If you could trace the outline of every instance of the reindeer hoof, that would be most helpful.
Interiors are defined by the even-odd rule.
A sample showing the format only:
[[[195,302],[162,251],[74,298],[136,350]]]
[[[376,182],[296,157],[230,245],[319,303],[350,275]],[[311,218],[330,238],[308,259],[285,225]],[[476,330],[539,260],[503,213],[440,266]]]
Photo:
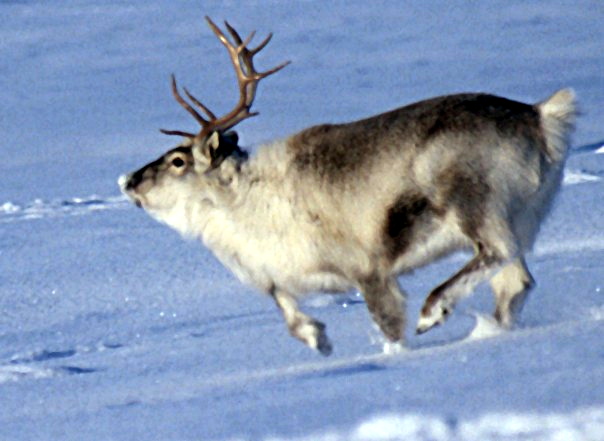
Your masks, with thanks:
[[[332,345],[326,334],[324,324],[315,320],[309,320],[301,323],[293,330],[292,334],[296,337],[304,342],[309,347],[318,351],[325,356],[329,356],[332,352]]]
[[[440,323],[429,321],[422,317],[419,318],[416,330],[416,335],[420,335],[428,331],[439,324]]]
[[[329,356],[332,352],[332,345],[325,333],[322,333],[319,337],[317,347],[316,349],[324,356]]]
[[[424,333],[436,326],[443,324],[451,313],[452,308],[443,305],[433,307],[429,313],[422,312],[418,321],[416,329],[416,334],[419,335]]]

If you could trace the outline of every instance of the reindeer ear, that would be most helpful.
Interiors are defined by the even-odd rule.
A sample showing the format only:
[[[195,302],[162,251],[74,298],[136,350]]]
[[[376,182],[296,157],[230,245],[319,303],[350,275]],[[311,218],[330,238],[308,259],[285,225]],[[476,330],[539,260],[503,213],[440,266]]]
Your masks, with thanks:
[[[206,164],[211,163],[216,154],[216,152],[219,148],[220,144],[220,136],[218,132],[212,132],[210,135],[200,140],[195,140],[193,144],[193,155],[197,163],[202,164]]]
[[[221,136],[218,131],[214,131],[205,142],[206,149],[209,157],[212,161],[218,156],[218,152],[220,148],[221,142]]]
[[[236,132],[232,131],[224,133],[215,131],[202,141],[202,144],[194,148],[194,155],[197,161],[201,164],[209,164],[209,170],[216,168],[228,157],[233,154],[234,151],[239,149],[237,144],[238,140],[238,136]]]
[[[239,145],[238,144],[239,139],[238,135],[236,131],[228,131],[222,135],[223,139],[224,139],[229,143],[235,146]]]

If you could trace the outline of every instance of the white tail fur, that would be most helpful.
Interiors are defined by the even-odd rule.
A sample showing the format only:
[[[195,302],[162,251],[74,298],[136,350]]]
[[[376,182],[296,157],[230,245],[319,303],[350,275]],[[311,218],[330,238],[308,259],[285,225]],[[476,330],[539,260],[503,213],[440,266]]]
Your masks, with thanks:
[[[559,161],[566,156],[568,145],[568,137],[571,132],[574,125],[577,112],[576,105],[576,95],[572,89],[566,88],[558,91],[546,100],[538,104],[538,108],[542,118],[542,124],[546,140],[547,151],[553,161]]]

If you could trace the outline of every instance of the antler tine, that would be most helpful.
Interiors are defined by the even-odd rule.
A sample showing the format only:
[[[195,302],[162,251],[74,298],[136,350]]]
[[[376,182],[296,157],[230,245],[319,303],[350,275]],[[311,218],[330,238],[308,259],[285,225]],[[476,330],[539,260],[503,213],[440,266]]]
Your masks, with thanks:
[[[230,42],[228,40],[224,34],[220,29],[209,17],[210,16],[205,16],[205,18],[213,32],[226,47],[231,46]]]
[[[224,22],[225,26],[231,35],[236,44],[240,46],[242,45],[243,41],[237,31],[225,20]]]
[[[177,130],[173,130],[159,129],[161,133],[168,135],[171,135],[184,137],[189,138],[193,138],[197,135],[191,133]]]
[[[248,82],[253,79],[247,77],[255,73],[253,67],[247,46],[251,41],[255,35],[255,31],[252,31],[244,41],[237,31],[225,20],[225,26],[231,35],[235,43],[236,44],[232,44],[222,31],[207,15],[206,20],[215,34],[228,51],[240,82]],[[241,67],[241,58],[250,72],[246,73]]]
[[[257,79],[263,78],[276,72],[292,62],[287,61],[272,69],[263,73],[255,72],[252,61],[252,57],[262,50],[271,40],[273,36],[272,32],[268,34],[262,42],[256,47],[252,49],[247,47],[255,33],[253,31],[244,43],[238,32],[225,20],[224,22],[227,29],[235,42],[239,47],[243,60],[251,74],[254,73]]]
[[[256,74],[260,80],[261,79],[273,74],[277,72],[285,67],[291,63],[290,59],[273,68],[267,71],[259,73],[256,73]]]
[[[255,30],[243,41],[237,31],[225,20],[225,25],[235,42],[236,46],[231,43],[220,28],[206,15],[206,19],[210,27],[220,41],[226,48],[229,53],[231,60],[236,72],[238,80],[241,83],[250,81],[248,77],[241,67],[240,55],[243,58],[247,68],[253,74],[253,65],[248,64],[245,55],[247,45],[255,35]]]
[[[252,49],[248,49],[249,52],[253,55],[254,55],[260,51],[269,43],[273,36],[272,32],[271,34],[270,32],[268,35],[256,48]]]
[[[215,120],[216,118],[215,114],[207,107],[197,99],[185,88],[183,88],[184,91],[188,98],[206,114],[210,119],[211,120]]]
[[[179,104],[192,115],[201,126],[205,128],[205,127],[210,125],[210,122],[204,118],[179,94],[177,84],[174,76],[172,73],[171,80],[172,92],[174,97]],[[191,95],[187,93],[188,96]],[[202,108],[206,106],[202,106]]]
[[[224,23],[227,29],[231,35],[233,39],[238,46],[239,51],[243,53],[248,53],[253,56],[265,47],[272,38],[273,34],[271,32],[255,49],[251,49],[247,47],[255,35],[255,30],[243,41],[237,31],[225,20]]]
[[[243,41],[237,31],[225,20],[224,22],[227,29],[231,35],[233,39],[238,46],[244,46],[245,48],[252,56],[259,52],[269,43],[273,36],[272,32],[268,34],[265,38],[255,49],[251,49],[246,46],[251,42],[251,38],[246,39],[246,43],[243,45]]]
[[[254,37],[256,33],[256,31],[252,31],[249,35],[236,49],[238,53],[241,53],[247,50],[247,46],[251,41]]]

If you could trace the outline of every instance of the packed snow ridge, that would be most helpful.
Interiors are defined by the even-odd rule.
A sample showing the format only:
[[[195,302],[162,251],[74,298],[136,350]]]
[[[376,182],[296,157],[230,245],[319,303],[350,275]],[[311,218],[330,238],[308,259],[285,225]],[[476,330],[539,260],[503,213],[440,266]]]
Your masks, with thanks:
[[[420,415],[385,414],[369,418],[350,431],[330,431],[300,438],[267,438],[267,441],[471,441],[482,440],[517,441],[601,441],[601,435],[604,431],[604,408],[583,408],[570,413],[526,414],[506,413],[490,413],[474,419],[464,421]]]

